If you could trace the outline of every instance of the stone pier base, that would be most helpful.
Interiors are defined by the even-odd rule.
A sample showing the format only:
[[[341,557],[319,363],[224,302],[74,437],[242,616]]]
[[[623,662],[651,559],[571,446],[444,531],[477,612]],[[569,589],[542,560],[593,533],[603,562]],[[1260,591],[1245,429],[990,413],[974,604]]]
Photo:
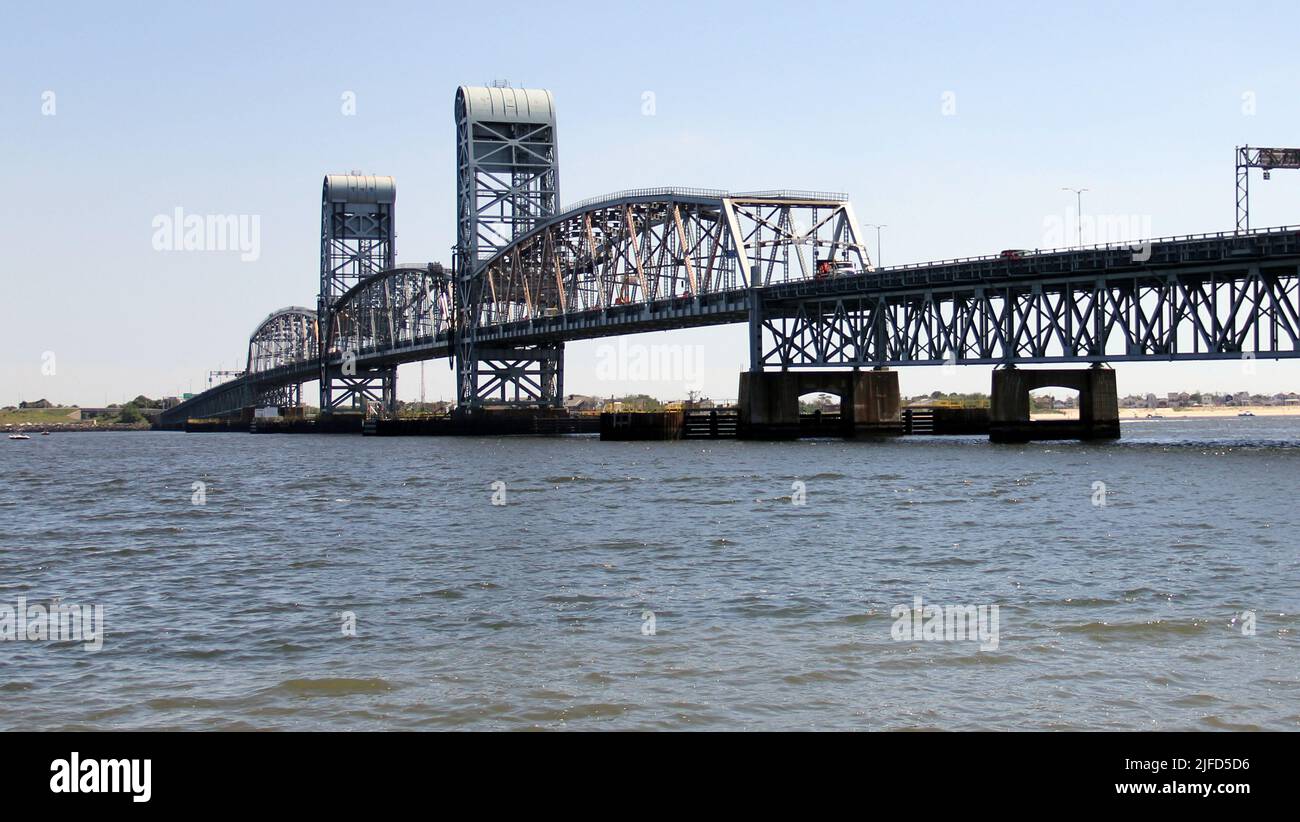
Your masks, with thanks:
[[[1115,372],[1108,368],[1029,370],[1009,368],[993,371],[990,411],[990,439],[994,442],[1025,442],[1033,440],[1070,439],[1119,439],[1120,429]],[[1058,387],[1077,390],[1079,394],[1079,420],[1030,421],[1030,391],[1046,387]]]
[[[841,398],[840,426],[835,431],[845,437],[899,434],[902,430],[897,372],[880,370],[851,372],[825,371],[742,372],[740,376],[738,436],[743,439],[794,439],[800,436],[799,396],[822,391]]]

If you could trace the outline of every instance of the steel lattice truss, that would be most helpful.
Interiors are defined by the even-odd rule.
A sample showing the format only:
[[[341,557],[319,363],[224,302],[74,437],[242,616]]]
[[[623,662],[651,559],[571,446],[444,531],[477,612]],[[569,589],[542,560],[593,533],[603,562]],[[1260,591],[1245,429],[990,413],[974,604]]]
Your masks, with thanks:
[[[324,179],[322,199],[320,298],[327,308],[356,283],[382,270],[392,267],[395,253],[393,213],[395,204],[395,186],[392,177],[353,175],[329,175]]]
[[[246,373],[250,388],[252,404],[261,407],[275,407],[301,405],[301,384],[297,382],[285,383],[277,379],[278,374],[302,364],[317,362],[318,340],[316,311],[303,307],[289,307],[274,312],[265,319],[250,336]]]
[[[761,354],[762,367],[894,366],[916,364],[1098,362],[1300,356],[1300,280],[1295,263],[1283,266],[1248,265],[1175,274],[1089,276],[1029,283],[907,290],[824,299],[810,298],[763,308]]]
[[[499,324],[677,298],[685,298],[867,270],[870,266],[848,203],[840,197],[794,193],[707,196],[683,190],[665,189],[652,193],[632,193],[570,211],[520,239],[488,261],[481,274],[483,281],[477,317],[467,317],[464,323],[482,329]]]
[[[255,375],[274,370],[292,364],[315,360],[317,356],[317,315],[314,310],[303,307],[288,307],[272,313],[254,331],[249,340],[246,374]]]
[[[752,367],[839,367],[958,363],[1090,362],[1300,357],[1300,227],[1153,240],[1144,244],[1008,254],[880,269],[837,268],[826,278],[799,263],[799,246],[843,259],[845,243],[814,237],[816,225],[833,226],[836,221],[806,220],[804,231],[772,231],[782,218],[766,216],[746,230],[744,209],[737,209],[737,230],[702,203],[641,193],[604,200],[569,211],[491,260],[497,299],[482,308],[494,322],[476,327],[479,353],[492,368],[479,393],[505,401],[552,396],[563,364],[541,350],[570,340],[749,320]],[[453,355],[464,333],[448,276],[433,266],[384,270],[355,285],[339,303],[340,319],[324,363],[337,374],[343,342],[357,346],[360,376],[407,362]],[[211,389],[163,414],[169,421],[237,412],[273,386],[308,381],[318,371],[311,357],[292,363],[293,343],[272,342],[278,321],[258,327],[268,354],[250,359],[250,374]],[[571,232],[590,218],[593,229],[584,246]],[[353,393],[378,397],[373,385],[358,383]],[[599,222],[605,242],[591,242]],[[850,243],[849,260],[861,251]],[[714,211],[726,215],[719,197]]]
[[[554,99],[549,91],[503,87],[460,87],[456,93],[458,246],[466,274],[473,274],[478,264],[556,213],[559,197],[559,177]]]
[[[396,192],[393,177],[350,174],[326,176],[323,187],[320,274],[320,290],[318,296],[318,329],[325,335],[335,326],[334,312],[340,299],[360,284],[393,267],[395,251],[394,213]],[[396,372],[394,367],[384,367],[360,374],[351,368],[357,352],[337,348],[329,338],[321,342],[322,354],[318,376],[322,414],[345,409],[370,412],[377,404],[391,413],[396,410]],[[336,355],[351,358],[343,368],[331,368],[330,359]]]
[[[431,341],[449,331],[452,318],[452,308],[449,277],[440,264],[432,264],[425,267],[400,267],[383,272],[359,283],[341,297],[333,310],[331,327],[328,331],[328,349],[332,352],[351,351],[358,355],[392,351]]]

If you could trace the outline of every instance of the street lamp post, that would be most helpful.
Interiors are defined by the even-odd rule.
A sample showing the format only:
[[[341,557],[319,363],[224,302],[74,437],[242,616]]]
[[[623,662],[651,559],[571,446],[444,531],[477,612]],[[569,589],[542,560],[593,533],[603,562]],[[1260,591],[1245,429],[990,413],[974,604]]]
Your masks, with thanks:
[[[1070,191],[1076,193],[1077,204],[1076,208],[1077,240],[1078,247],[1082,247],[1082,209],[1081,205],[1083,192],[1090,191],[1086,188],[1080,188],[1062,187],[1061,190]]]
[[[875,228],[877,233],[877,260],[876,265],[878,268],[883,266],[881,247],[881,229],[888,227],[886,224],[866,224],[865,227],[871,228]]]

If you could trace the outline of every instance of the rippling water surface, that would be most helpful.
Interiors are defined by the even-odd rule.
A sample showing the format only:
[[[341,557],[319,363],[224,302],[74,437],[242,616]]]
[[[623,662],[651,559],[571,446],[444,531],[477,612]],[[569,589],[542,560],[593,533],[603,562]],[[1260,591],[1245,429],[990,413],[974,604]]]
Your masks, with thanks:
[[[479,439],[164,433],[60,434],[0,445],[0,604],[51,599],[104,606],[107,636],[96,654],[75,643],[0,642],[0,729],[556,729],[1300,729],[1300,549],[1297,542],[1300,418],[1126,422],[1120,443],[995,446],[978,437],[886,441],[602,443],[588,437]],[[999,605],[1001,639],[995,651],[971,642],[896,642],[890,609],[917,596],[932,604]],[[206,504],[192,505],[194,482],[206,483]],[[505,506],[491,504],[495,481],[505,482]],[[344,636],[343,612],[355,613],[356,636]],[[1255,635],[1242,634],[1245,611],[1255,612]],[[795,480],[806,483],[806,505],[796,505]],[[654,612],[654,635],[643,634],[645,611]],[[1105,483],[1105,506],[1095,505],[1097,482]]]

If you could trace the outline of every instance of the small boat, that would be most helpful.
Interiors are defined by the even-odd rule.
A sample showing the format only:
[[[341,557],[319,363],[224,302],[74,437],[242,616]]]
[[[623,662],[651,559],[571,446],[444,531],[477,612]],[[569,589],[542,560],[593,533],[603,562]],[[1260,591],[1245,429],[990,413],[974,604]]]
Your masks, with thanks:
[[[49,436],[50,434],[50,432],[48,431],[44,431],[40,434],[43,436]]]
[[[1256,415],[1252,412],[1247,411],[1245,412],[1238,413],[1237,417],[1255,417]]]
[[[8,440],[29,440],[30,438],[28,435],[20,433],[12,433],[8,435]]]

